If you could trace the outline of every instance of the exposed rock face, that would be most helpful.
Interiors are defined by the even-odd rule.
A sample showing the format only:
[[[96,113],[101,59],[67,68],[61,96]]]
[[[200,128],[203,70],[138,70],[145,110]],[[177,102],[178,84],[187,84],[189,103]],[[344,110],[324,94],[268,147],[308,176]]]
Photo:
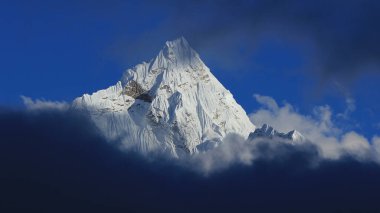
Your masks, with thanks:
[[[120,140],[122,148],[135,148],[145,153],[158,150],[169,153],[176,157],[197,153],[199,148],[212,146],[220,142],[229,133],[239,134],[246,138],[255,128],[240,105],[236,103],[231,93],[217,80],[184,38],[180,38],[166,43],[164,47],[153,60],[148,63],[144,62],[124,72],[122,79],[113,86],[90,95],[86,94],[74,100],[73,107],[87,111],[105,136],[111,140]]]
[[[125,87],[124,92],[125,95],[135,98],[141,95],[146,92],[136,81],[132,80],[128,82]]]

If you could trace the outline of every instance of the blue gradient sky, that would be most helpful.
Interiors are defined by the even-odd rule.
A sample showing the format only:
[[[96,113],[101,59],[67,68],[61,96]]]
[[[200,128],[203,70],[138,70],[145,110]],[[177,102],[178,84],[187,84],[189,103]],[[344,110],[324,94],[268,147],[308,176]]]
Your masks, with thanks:
[[[252,95],[257,94],[271,96],[280,103],[285,100],[293,105],[303,114],[309,114],[315,106],[328,104],[336,114],[346,111],[346,98],[353,98],[356,108],[347,119],[338,120],[343,129],[354,129],[369,137],[380,132],[380,103],[379,68],[376,61],[380,58],[376,48],[380,45],[376,43],[380,31],[376,24],[380,19],[370,8],[379,8],[379,4],[374,1],[364,1],[360,4],[353,1],[337,1],[333,4],[323,1],[315,5],[293,1],[286,5],[272,1],[264,6],[254,1],[229,2],[221,1],[217,6],[211,1],[189,1],[183,5],[169,1],[103,1],[19,1],[15,0],[0,2],[0,56],[1,60],[0,75],[0,106],[21,107],[20,95],[51,100],[62,100],[69,101],[84,93],[90,93],[114,84],[121,76],[123,71],[142,61],[149,61],[160,49],[166,41],[184,35],[215,75],[245,109],[249,113],[257,109],[258,105]],[[309,16],[299,12],[309,10],[314,13]]]

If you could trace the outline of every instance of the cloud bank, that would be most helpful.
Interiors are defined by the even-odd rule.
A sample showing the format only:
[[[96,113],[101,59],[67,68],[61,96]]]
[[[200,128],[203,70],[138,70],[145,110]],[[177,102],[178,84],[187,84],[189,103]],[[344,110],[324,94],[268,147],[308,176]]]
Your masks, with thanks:
[[[39,99],[33,100],[32,98],[24,96],[21,96],[21,98],[23,102],[25,107],[29,110],[67,110],[70,106],[67,102],[61,101],[51,101],[43,99]]]
[[[105,212],[137,211],[174,212],[182,211],[217,212],[246,211],[273,212],[285,211],[298,212],[348,212],[379,211],[377,195],[380,189],[380,137],[376,136],[370,141],[356,132],[345,132],[334,124],[334,115],[328,106],[316,107],[314,114],[309,116],[300,114],[293,106],[287,103],[280,105],[271,97],[255,95],[256,100],[264,106],[250,115],[256,124],[268,123],[282,131],[299,129],[311,142],[296,145],[292,145],[283,141],[264,139],[248,141],[236,135],[229,135],[220,146],[211,151],[180,160],[157,155],[153,160],[132,151],[121,151],[110,141],[106,141],[88,117],[82,113],[54,108],[20,111],[0,109],[0,166],[3,170],[0,174],[0,210],[6,212],[38,210],[59,212],[78,211]]]
[[[313,164],[318,164],[318,160],[338,160],[347,156],[355,159],[359,161],[380,163],[380,151],[378,143],[379,137],[375,135],[372,139],[368,139],[364,136],[354,131],[346,131],[340,128],[334,123],[335,119],[343,119],[347,121],[349,112],[354,110],[354,99],[347,100],[347,109],[342,113],[338,113],[334,115],[331,109],[328,105],[315,107],[312,115],[304,115],[300,113],[290,104],[285,102],[281,107],[272,97],[255,94],[254,97],[261,106],[258,110],[249,115],[252,122],[257,126],[261,126],[267,124],[282,132],[288,132],[292,130],[297,130],[308,140],[302,145],[295,145],[294,149],[304,149],[305,146],[311,146],[316,151],[318,158]],[[193,171],[206,175],[225,170],[234,165],[252,165],[255,160],[261,156],[261,152],[259,148],[262,143],[270,143],[270,148],[276,151],[281,144],[288,142],[277,139],[257,139],[249,141],[237,135],[231,134],[224,139],[223,143],[214,149],[191,157],[178,163]],[[73,113],[68,111],[70,105],[65,102],[40,100],[38,99],[34,101],[29,97],[21,96],[28,111],[37,111],[37,113],[42,113],[50,111],[60,111],[63,113]],[[159,153],[150,159],[153,159],[159,156],[166,158]],[[108,142],[118,144],[118,141]],[[83,112],[75,112],[80,114]]]
[[[251,114],[250,113],[250,118],[253,123],[260,125],[266,123],[281,131],[286,132],[295,129],[303,134],[313,144],[318,147],[321,152],[321,157],[329,159],[338,159],[346,155],[349,155],[355,157],[359,160],[366,160],[378,162],[378,158],[380,154],[377,147],[377,140],[378,136],[374,136],[372,139],[368,139],[359,133],[352,131],[345,132],[344,130],[335,125],[333,119],[341,117],[341,114],[334,115],[330,107],[328,106],[323,106],[315,107],[312,115],[303,115],[297,112],[295,108],[291,104],[287,103],[280,107],[274,99],[267,96],[255,95],[256,101],[262,104],[262,108]],[[352,106],[349,102],[348,109],[344,112],[347,113],[347,110],[352,110]]]
[[[58,110],[45,112],[15,111],[3,109],[0,113],[0,166],[3,170],[0,174],[0,210],[4,212],[46,211],[51,212],[66,212],[70,211],[101,212],[151,211],[160,212],[208,212],[212,211],[225,212],[237,211],[242,212],[248,211],[271,212],[287,211],[296,212],[348,212],[379,211],[378,202],[378,193],[380,189],[380,168],[378,164],[359,161],[354,158],[347,157],[336,160],[321,160],[316,168],[313,164],[319,158],[317,149],[314,145],[294,146],[284,143],[255,142],[250,151],[245,149],[243,144],[231,144],[238,139],[232,135],[229,139],[229,144],[211,157],[204,155],[210,160],[222,167],[226,162],[229,166],[207,176],[201,175],[173,161],[164,158],[150,161],[134,152],[123,153],[104,140],[90,121],[82,114]],[[377,148],[380,148],[380,138],[374,139]],[[241,155],[229,155],[239,151]],[[198,164],[206,161],[199,159]]]

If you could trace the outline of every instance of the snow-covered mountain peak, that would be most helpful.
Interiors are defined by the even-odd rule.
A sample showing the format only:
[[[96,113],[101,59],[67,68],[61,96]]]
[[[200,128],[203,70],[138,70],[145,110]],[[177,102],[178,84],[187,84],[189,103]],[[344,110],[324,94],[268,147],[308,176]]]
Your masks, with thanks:
[[[245,112],[240,105],[236,103],[231,93],[219,82],[184,38],[182,37],[175,40],[166,42],[163,49],[159,51],[158,55],[148,63],[143,63],[125,71],[120,81],[107,89],[96,92],[91,95],[86,94],[74,101],[73,106],[87,110],[99,128],[109,138],[122,140],[122,147],[135,147],[145,153],[157,149],[169,152],[175,157],[198,152],[197,146],[203,143],[220,142],[227,134],[235,133],[245,137],[256,128],[249,120]]]
[[[168,83],[172,86],[176,87],[178,84],[182,84],[190,81],[197,82],[200,80],[208,80],[208,76],[209,70],[200,58],[197,52],[191,48],[185,38],[181,37],[172,41],[167,41],[156,57],[152,59],[149,63],[143,63],[125,71],[121,80],[124,87],[132,80],[139,83],[142,88],[146,90],[156,89],[158,88],[153,88],[154,84],[159,84],[168,80],[163,86],[168,88]]]
[[[263,124],[261,128],[256,128],[254,132],[250,133],[249,138],[250,140],[263,138],[278,139],[283,139],[288,140],[294,142],[301,142],[306,141],[305,137],[302,134],[295,130],[290,131],[287,133],[285,133],[279,132],[272,127],[266,124]]]
[[[179,66],[184,65],[184,66],[196,63],[199,63],[200,61],[199,55],[192,49],[187,41],[183,36],[179,38],[172,41],[167,41],[162,51],[163,56],[168,60],[174,63]]]
[[[192,52],[195,52],[190,46],[188,42],[184,37],[181,37],[171,41],[166,41],[163,49],[166,51],[172,51],[171,53],[175,55],[185,55],[189,56]],[[170,52],[165,52],[168,53]]]
[[[151,61],[151,65],[156,69],[165,69],[170,68],[169,71],[177,71],[177,68],[185,68],[189,66],[201,66],[203,63],[200,58],[198,54],[192,49],[187,41],[183,36],[179,38],[171,41],[167,41],[156,57]]]
[[[275,131],[273,127],[266,124],[264,124],[261,129],[262,133],[269,136],[272,136],[277,133],[276,129]]]

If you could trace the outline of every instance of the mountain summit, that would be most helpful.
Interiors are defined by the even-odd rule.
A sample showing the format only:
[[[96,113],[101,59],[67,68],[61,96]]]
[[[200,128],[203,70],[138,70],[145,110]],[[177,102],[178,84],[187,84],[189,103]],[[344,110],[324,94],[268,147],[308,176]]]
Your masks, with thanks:
[[[121,148],[133,148],[146,153],[153,151],[160,151],[167,152],[176,157],[197,153],[203,144],[220,143],[227,134],[234,133],[247,138],[250,132],[254,131],[255,127],[250,121],[242,107],[235,101],[232,95],[214,76],[200,58],[198,54],[193,50],[185,39],[182,37],[175,40],[166,42],[163,48],[154,59],[147,63],[145,62],[125,71],[120,81],[106,89],[98,91],[90,95],[86,94],[74,100],[73,107],[87,111],[97,126],[110,141],[116,140],[121,141]]]

